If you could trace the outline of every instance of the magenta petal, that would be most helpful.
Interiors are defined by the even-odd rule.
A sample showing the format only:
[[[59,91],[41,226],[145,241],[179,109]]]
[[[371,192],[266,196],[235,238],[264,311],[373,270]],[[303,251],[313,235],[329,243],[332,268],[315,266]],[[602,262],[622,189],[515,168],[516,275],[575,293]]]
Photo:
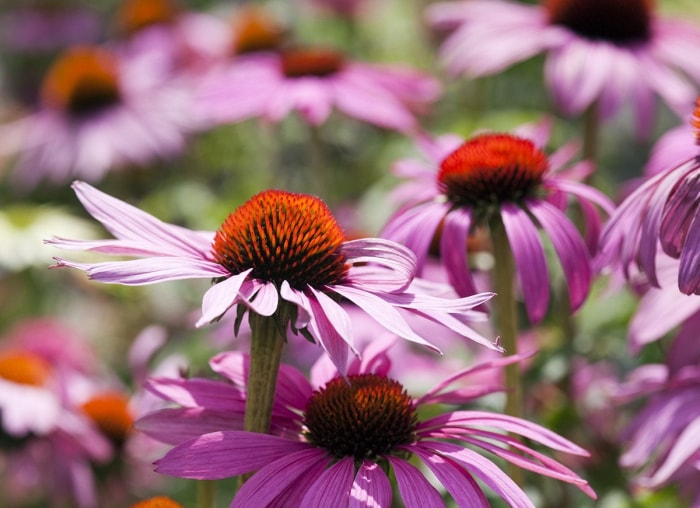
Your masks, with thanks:
[[[217,283],[208,290],[203,297],[201,318],[197,321],[196,326],[199,327],[212,321],[223,315],[239,298],[239,289],[252,270],[252,267],[250,269],[230,277],[224,281]]]
[[[305,443],[292,441],[276,436],[239,431],[222,431],[203,435],[174,447],[164,457],[157,461],[155,470],[160,473],[183,478],[200,479],[218,479],[239,476],[275,463],[279,460],[287,461],[291,457],[297,455],[309,456],[323,453]]]
[[[664,459],[660,467],[651,477],[648,483],[655,486],[661,485],[665,482],[682,466],[694,457],[700,449],[700,417],[691,421],[679,435],[674,437],[675,442]]]
[[[407,340],[423,345],[435,350],[439,350],[434,346],[414,332],[405,320],[394,307],[377,296],[367,292],[351,287],[337,286],[333,286],[331,290],[343,296],[359,307],[388,330]]]
[[[203,259],[209,259],[213,233],[195,232],[175,225],[167,224],[144,212],[126,203],[104,193],[84,182],[76,181],[72,186],[78,198],[88,212],[105,226],[116,238],[128,240],[140,240],[146,245],[156,245],[168,250],[174,249],[176,253],[185,256]]]
[[[392,504],[392,487],[386,475],[379,465],[365,459],[359,469],[355,478],[350,495],[350,499],[348,504],[348,508],[390,508]]]
[[[90,279],[105,283],[129,285],[145,285],[160,282],[193,278],[211,278],[221,276],[221,266],[215,263],[203,260],[173,257],[155,257],[143,259],[110,262],[88,263],[73,262],[59,257],[54,258],[57,262],[57,267],[67,266],[85,271]]]
[[[539,322],[544,316],[548,307],[550,288],[545,255],[537,229],[526,213],[513,204],[505,203],[501,209],[501,215],[512,251],[519,278],[521,282],[523,296],[530,320],[534,323]]]
[[[334,464],[318,476],[316,480],[311,486],[302,500],[301,506],[318,507],[324,506],[335,507],[347,506],[349,503],[349,497],[354,478],[354,458],[350,457],[345,457]]]
[[[497,494],[510,504],[514,508],[535,508],[535,506],[520,487],[514,481],[492,462],[470,449],[444,442],[434,442],[429,445],[434,451],[444,457],[458,462],[469,471],[477,476]]]
[[[700,294],[700,223],[699,214],[696,213],[690,225],[684,246],[680,257],[679,274],[678,284],[681,291],[686,294]]]
[[[569,290],[571,308],[574,312],[583,304],[590,290],[591,272],[590,262],[586,246],[576,229],[566,216],[555,207],[546,202],[532,200],[527,203],[528,208],[536,218],[551,240],[560,259]]]
[[[165,400],[173,402],[185,407],[207,407],[213,409],[229,410],[244,405],[245,393],[242,389],[221,381],[197,378],[187,379],[157,378],[153,377],[146,380],[146,389],[152,393]]]
[[[449,282],[460,296],[468,296],[477,293],[468,263],[467,240],[471,226],[471,216],[468,210],[456,209],[445,215],[440,244],[440,254],[448,275]]]
[[[225,430],[243,430],[245,404],[243,403],[237,413],[231,409],[214,411],[199,407],[195,408],[167,408],[149,414],[137,420],[134,426],[137,430],[159,441],[167,444],[176,445],[209,433]]]
[[[325,451],[304,443],[304,449],[290,450],[278,458],[266,461],[267,465],[258,470],[241,488],[229,508],[247,508],[267,506],[273,502],[279,495],[310,470],[314,470],[319,463],[329,463],[330,459]],[[301,499],[286,499],[289,506],[301,506]],[[256,455],[256,450],[250,450],[251,455]],[[295,492],[301,496],[304,492]],[[255,456],[255,463],[259,462]],[[245,462],[245,458],[240,459]]]
[[[437,491],[417,468],[404,460],[390,456],[385,456],[393,467],[396,477],[397,483],[402,500],[406,508],[441,508],[445,506],[443,499]]]
[[[312,294],[309,298],[313,318],[307,328],[327,353],[340,372],[344,372],[347,365],[348,349],[352,348],[356,352],[352,344],[352,330],[349,317],[343,309],[326,295],[309,288]]]
[[[469,508],[489,508],[490,505],[481,489],[469,473],[452,461],[435,453],[427,447],[417,444],[410,447],[411,452],[417,455],[428,467],[445,487],[456,502],[460,507]]]

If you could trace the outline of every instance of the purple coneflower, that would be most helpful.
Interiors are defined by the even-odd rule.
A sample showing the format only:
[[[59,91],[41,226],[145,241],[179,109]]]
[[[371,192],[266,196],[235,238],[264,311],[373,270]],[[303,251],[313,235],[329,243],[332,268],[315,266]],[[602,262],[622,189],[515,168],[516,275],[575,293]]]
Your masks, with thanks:
[[[466,325],[465,320],[483,317],[472,309],[493,297],[490,292],[463,298],[445,298],[415,277],[416,258],[408,249],[394,242],[377,238],[344,241],[343,232],[324,203],[314,196],[271,190],[261,192],[232,212],[216,232],[193,231],[163,222],[136,208],[105,194],[82,182],[75,182],[73,188],[88,211],[117,238],[97,241],[49,240],[49,244],[69,250],[89,250],[107,254],[135,256],[142,259],[84,264],[56,257],[59,266],[68,266],[87,272],[90,278],[105,283],[140,285],[178,279],[211,278],[216,283],[204,295],[199,326],[218,319],[231,308],[236,307],[238,324],[249,310],[257,316],[272,316],[284,331],[288,325],[321,345],[338,365],[344,365],[349,347],[353,347],[352,322],[337,301],[340,297],[354,303],[390,331],[408,340],[428,346],[432,345],[412,330],[400,313],[409,312],[439,323],[481,344],[494,349],[499,348]]]
[[[597,102],[602,117],[610,117],[627,98],[634,102],[639,132],[648,132],[654,112],[653,93],[659,94],[673,109],[684,112],[694,99],[695,89],[686,79],[685,74],[700,82],[700,63],[691,56],[700,43],[700,30],[685,21],[663,19],[655,13],[653,0],[541,0],[537,6],[496,0],[475,0],[435,4],[428,9],[428,17],[435,27],[455,30],[446,40],[440,50],[441,57],[453,74],[465,73],[471,76],[481,76],[497,73],[513,64],[543,52],[547,53],[545,79],[558,107],[567,114],[576,115]]]
[[[290,49],[239,56],[226,68],[213,73],[205,79],[200,91],[198,104],[205,118],[220,122],[235,122],[254,117],[261,117],[272,122],[279,122],[293,111],[298,112],[311,126],[319,126],[326,121],[334,108],[351,117],[385,128],[407,132],[418,128],[414,112],[423,109],[438,97],[440,90],[438,81],[410,68],[364,63],[350,60],[332,48],[288,48]]]
[[[545,252],[537,228],[542,228],[551,241],[560,259],[568,285],[571,305],[574,310],[583,303],[589,291],[591,275],[589,251],[595,248],[601,221],[593,204],[597,204],[610,213],[613,204],[599,191],[571,179],[588,173],[590,169],[588,162],[581,162],[565,171],[561,170],[573,154],[573,145],[567,145],[549,158],[541,148],[549,135],[545,127],[525,136],[506,133],[482,133],[464,141],[455,137],[425,145],[431,165],[404,162],[396,169],[414,179],[400,195],[407,195],[406,190],[420,189],[415,203],[402,209],[390,219],[382,235],[404,244],[416,253],[421,268],[435,239],[439,241],[439,252],[451,283],[460,295],[473,294],[475,289],[468,261],[468,237],[477,229],[493,225],[493,220],[502,221],[513,255],[529,318],[534,322],[541,320],[547,311],[550,291]],[[569,196],[577,197],[582,209],[588,232],[588,248],[573,224],[563,212]]]
[[[620,464],[635,471],[637,486],[655,490],[671,484],[679,485],[681,494],[693,502],[687,506],[697,506],[700,502],[700,407],[697,403],[700,392],[700,371],[698,367],[700,355],[697,338],[697,319],[694,328],[677,336],[670,348],[666,364],[646,364],[633,371],[619,389],[620,400],[648,399],[646,404],[638,413],[626,429],[622,437],[626,449],[620,458]]]
[[[414,458],[435,475],[456,503],[487,507],[489,503],[477,479],[514,507],[534,507],[525,493],[496,464],[478,452],[485,451],[525,469],[572,484],[595,499],[595,494],[586,482],[563,465],[522,443],[515,434],[560,452],[586,457],[586,451],[545,428],[518,418],[476,410],[460,410],[435,413],[436,404],[463,404],[500,389],[492,386],[462,386],[470,375],[518,361],[518,356],[486,362],[458,372],[421,397],[412,399],[399,382],[387,376],[391,366],[384,342],[351,363],[345,376],[317,364],[312,384],[297,370],[284,365],[279,374],[273,415],[272,436],[241,431],[240,407],[245,404],[248,360],[245,354],[231,352],[219,354],[209,363],[227,382],[201,379],[151,379],[150,390],[182,406],[151,414],[136,424],[150,435],[170,443],[189,435],[194,438],[178,444],[156,463],[157,472],[194,479],[218,479],[255,472],[236,495],[231,506],[356,506],[392,507],[392,490],[387,472],[393,470],[403,504],[408,507],[444,506],[444,498],[409,459]],[[431,417],[421,418],[424,409],[430,411]]]
[[[42,104],[39,110],[26,117],[0,127],[0,153],[19,153],[19,160],[13,176],[19,185],[30,188],[44,178],[54,183],[64,182],[77,176],[95,182],[112,168],[128,165],[142,165],[155,159],[171,157],[183,150],[185,145],[185,133],[193,128],[189,94],[182,87],[165,85],[160,78],[160,71],[154,73],[142,60],[125,61],[107,49],[89,46],[70,48],[56,60],[46,75],[41,91]]]
[[[679,260],[678,275],[678,288],[684,294],[700,294],[700,220],[696,220],[700,201],[700,146],[694,156],[651,177],[622,202],[608,222],[602,236],[598,262],[602,265],[619,262],[627,278],[633,275],[630,269],[634,265],[646,276],[650,284],[659,288],[660,284],[657,274],[657,255],[659,251]],[[696,145],[700,140],[700,101],[691,121],[695,131]]]

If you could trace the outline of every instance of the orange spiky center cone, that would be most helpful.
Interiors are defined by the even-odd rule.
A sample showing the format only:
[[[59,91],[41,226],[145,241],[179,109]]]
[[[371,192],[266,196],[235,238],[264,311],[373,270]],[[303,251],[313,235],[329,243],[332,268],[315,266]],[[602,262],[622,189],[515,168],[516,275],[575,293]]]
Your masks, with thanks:
[[[121,97],[118,78],[118,68],[116,59],[108,50],[87,46],[80,46],[68,50],[58,58],[49,70],[44,80],[41,92],[42,98],[47,106],[65,111],[75,115],[88,114],[118,103]]]
[[[34,386],[43,386],[46,382],[51,374],[51,365],[43,358],[30,352],[17,350],[0,353],[0,378],[20,384]]]
[[[417,418],[413,401],[401,384],[394,380],[375,374],[363,374],[341,378],[335,378],[322,389],[314,392],[304,411],[304,424],[306,428],[306,436],[310,443],[328,450],[335,458],[353,457],[359,460],[366,458],[373,459],[390,452],[396,447],[414,442],[417,423]]]
[[[317,288],[342,282],[348,269],[346,258],[341,249],[344,238],[343,232],[326,205],[317,197],[277,190],[268,190],[256,195],[230,214],[216,233],[213,246],[213,257],[233,275],[252,268],[251,277],[278,285],[286,280],[294,289],[304,289],[307,285]]]
[[[299,48],[284,50],[281,55],[281,64],[284,75],[290,78],[295,78],[311,76],[320,77],[330,76],[340,71],[344,67],[345,61],[343,55],[339,52],[332,49],[322,48]]]
[[[131,508],[182,508],[184,506],[168,497],[164,496],[157,496],[152,498],[144,500],[132,505]]]
[[[695,138],[696,144],[700,146],[700,96],[696,101],[696,105],[690,120],[691,126],[693,130]]]
[[[131,35],[148,27],[161,24],[171,24],[177,19],[181,11],[177,2],[173,0],[124,0],[116,14],[116,24],[120,33],[127,35]]]
[[[261,8],[253,6],[249,6],[240,9],[233,21],[233,29],[234,33],[233,46],[233,50],[234,54],[239,54],[278,49],[282,44],[284,37],[284,31],[277,21],[271,17],[267,11]]]
[[[474,206],[498,204],[510,201],[518,201],[533,194],[542,181],[544,173],[548,170],[548,160],[545,154],[535,146],[532,141],[509,134],[494,133],[479,135],[465,142],[442,161],[437,177],[440,190],[451,202],[461,206]]]
[[[96,425],[104,435],[108,437],[111,441],[117,444],[123,443],[128,435],[131,431],[133,425],[134,419],[128,405],[128,399],[124,394],[114,391],[109,391],[97,394],[82,404],[82,410]]]
[[[626,44],[647,41],[651,36],[651,24],[654,6],[653,0],[543,0],[543,5],[548,12],[550,23],[566,27],[583,37],[594,40],[602,40],[617,44]]]

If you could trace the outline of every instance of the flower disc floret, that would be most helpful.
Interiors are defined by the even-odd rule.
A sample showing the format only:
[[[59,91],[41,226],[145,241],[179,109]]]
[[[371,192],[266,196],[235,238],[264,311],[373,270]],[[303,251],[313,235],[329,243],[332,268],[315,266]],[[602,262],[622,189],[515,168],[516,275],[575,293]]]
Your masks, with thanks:
[[[394,380],[375,374],[361,374],[344,379],[339,377],[332,380],[322,389],[315,392],[309,401],[305,411],[304,423],[307,429],[307,438],[312,444],[326,449],[336,458],[353,457],[359,461],[366,458],[374,458],[388,453],[400,445],[407,445],[415,441],[417,418],[413,402],[401,384]]]
[[[42,97],[47,106],[63,110],[73,115],[79,115],[94,112],[118,103],[121,96],[119,87],[117,63],[115,57],[105,50],[84,46],[71,49],[61,56],[57,60],[50,69],[42,85]]]
[[[333,75],[342,70],[344,63],[344,59],[341,53],[332,49],[311,48],[307,49],[292,49],[284,51],[281,56],[282,73],[289,78],[305,77],[309,76],[322,77]]]
[[[508,134],[495,133],[480,135],[466,141],[442,161],[437,177],[439,189],[452,202],[458,205],[477,206],[481,204],[497,204],[518,201],[531,195],[542,182],[543,176],[548,168],[548,158],[532,141]]]
[[[254,7],[242,8],[233,21],[234,36],[232,49],[234,54],[254,53],[259,51],[274,50],[280,47],[283,41],[284,32],[281,26],[270,16],[268,12],[262,9]]]
[[[35,386],[43,386],[50,374],[51,368],[47,361],[40,357],[29,352],[17,351],[9,351],[0,355],[0,378],[20,384]]]
[[[606,41],[617,44],[625,44],[648,41],[651,35],[651,23],[653,0],[544,0],[543,3],[549,16],[550,23],[566,27],[581,36],[589,39]]]
[[[174,22],[180,14],[180,8],[175,0],[126,0],[122,4],[117,14],[117,24],[120,32],[128,35],[133,34],[148,27],[160,24],[169,24]]]
[[[231,274],[237,274],[252,268],[251,277],[279,285],[286,280],[292,288],[303,289],[309,286],[317,288],[342,282],[348,269],[346,258],[341,250],[344,238],[343,232],[328,208],[320,199],[313,196],[270,190],[258,194],[230,214],[216,233],[213,248],[213,254],[216,261],[229,270]]]
[[[133,424],[134,419],[128,407],[128,400],[123,394],[116,392],[104,392],[96,395],[85,402],[82,406],[83,412],[91,419],[104,435],[108,437],[111,441],[117,444],[123,443],[130,432]]]

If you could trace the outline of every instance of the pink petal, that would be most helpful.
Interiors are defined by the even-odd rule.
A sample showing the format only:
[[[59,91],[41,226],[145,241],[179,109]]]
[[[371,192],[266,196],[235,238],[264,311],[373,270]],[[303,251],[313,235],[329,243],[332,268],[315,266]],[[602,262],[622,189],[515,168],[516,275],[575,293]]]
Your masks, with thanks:
[[[396,476],[396,480],[402,500],[406,508],[440,508],[446,506],[440,495],[417,468],[404,460],[390,456],[386,456],[386,458],[392,466]]]
[[[544,316],[548,307],[550,289],[545,254],[536,228],[526,213],[513,204],[507,203],[501,207],[501,215],[510,244],[517,269],[518,277],[521,282],[523,296],[530,320],[534,323],[539,322]]]
[[[301,506],[347,506],[349,502],[350,491],[353,485],[354,477],[354,458],[350,457],[345,457],[334,464],[319,475],[316,480],[310,487],[301,502]]]
[[[215,284],[204,294],[202,305],[202,315],[195,326],[200,327],[215,320],[224,314],[239,298],[239,291],[242,285],[248,276],[252,271],[252,267],[244,272],[234,275],[223,281]]]
[[[392,501],[392,487],[384,471],[375,463],[364,459],[356,475],[350,494],[350,499],[348,504],[348,508],[390,508]]]

